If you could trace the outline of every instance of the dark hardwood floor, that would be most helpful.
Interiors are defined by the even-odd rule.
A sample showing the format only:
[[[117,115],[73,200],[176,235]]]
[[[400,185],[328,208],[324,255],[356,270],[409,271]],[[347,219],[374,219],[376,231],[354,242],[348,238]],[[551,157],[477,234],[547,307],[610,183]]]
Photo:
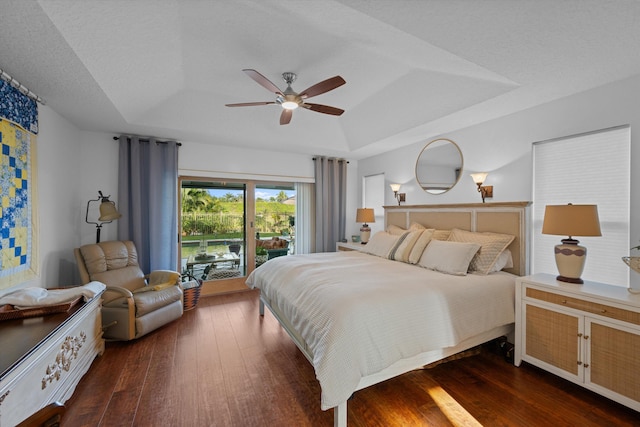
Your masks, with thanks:
[[[257,293],[252,291],[205,298],[201,298],[197,308],[185,313],[181,319],[132,343],[107,343],[105,354],[97,358],[69,401],[62,422],[63,427],[84,426],[332,426],[333,411],[320,411],[320,388],[310,364],[270,314],[259,318]],[[355,393],[348,403],[348,422],[350,426],[632,426],[640,425],[639,413],[529,365],[516,368],[487,347],[477,355],[412,372]]]

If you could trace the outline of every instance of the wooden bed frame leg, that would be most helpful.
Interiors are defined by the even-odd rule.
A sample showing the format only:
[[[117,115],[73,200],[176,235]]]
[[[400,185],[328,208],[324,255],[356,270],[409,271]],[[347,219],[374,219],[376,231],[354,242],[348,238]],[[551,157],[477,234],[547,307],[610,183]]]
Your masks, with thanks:
[[[347,403],[346,401],[333,408],[334,412],[334,427],[347,427]]]
[[[259,302],[259,314],[260,316],[264,316],[264,310],[265,306],[263,301],[261,299]]]

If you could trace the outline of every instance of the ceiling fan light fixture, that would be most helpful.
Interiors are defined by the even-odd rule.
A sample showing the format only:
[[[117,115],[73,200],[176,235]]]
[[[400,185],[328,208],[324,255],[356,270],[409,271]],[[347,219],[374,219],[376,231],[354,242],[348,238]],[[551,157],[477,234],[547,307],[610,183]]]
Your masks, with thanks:
[[[286,101],[281,103],[282,108],[289,110],[294,110],[294,109],[298,108],[299,104],[293,101]]]
[[[296,92],[291,88],[291,84],[296,80],[296,74],[291,72],[286,72],[281,75],[287,84],[287,87],[283,92],[263,75],[257,71],[252,69],[244,69],[243,71],[256,82],[271,92],[277,95],[275,101],[224,104],[229,107],[239,107],[274,104],[280,105],[283,109],[280,116],[280,124],[285,125],[290,123],[292,115],[292,111],[300,107],[308,110],[330,115],[339,116],[345,111],[338,108],[325,105],[305,102],[306,99],[323,94],[347,83],[341,76],[335,76],[315,84],[300,93]]]

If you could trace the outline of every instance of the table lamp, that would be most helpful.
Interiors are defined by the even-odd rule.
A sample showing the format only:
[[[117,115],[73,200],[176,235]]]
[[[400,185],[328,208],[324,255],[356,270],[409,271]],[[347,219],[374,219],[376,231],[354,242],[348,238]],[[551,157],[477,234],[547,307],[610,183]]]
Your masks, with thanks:
[[[371,229],[367,223],[375,223],[374,209],[370,208],[357,208],[356,222],[362,222],[363,224],[361,228],[360,227],[361,244],[366,244],[370,237],[371,233]]]
[[[579,245],[579,241],[572,236],[601,236],[597,205],[574,205],[570,203],[566,205],[546,205],[542,229],[542,234],[559,235],[565,235],[569,237],[561,240],[561,244],[555,246],[555,259],[559,274],[556,279],[565,282],[582,284],[583,280],[580,277],[583,271],[586,259],[586,248]]]

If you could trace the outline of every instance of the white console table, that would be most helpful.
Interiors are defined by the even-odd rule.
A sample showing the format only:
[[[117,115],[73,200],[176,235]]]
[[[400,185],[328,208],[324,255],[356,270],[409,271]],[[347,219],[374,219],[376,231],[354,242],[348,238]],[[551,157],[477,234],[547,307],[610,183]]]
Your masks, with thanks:
[[[95,357],[104,352],[104,341],[102,337],[100,308],[102,298],[98,295],[93,299],[74,308],[70,312],[23,319],[7,320],[0,322],[0,427],[16,425],[38,410],[55,401],[63,403],[70,398],[82,376],[86,373]]]

